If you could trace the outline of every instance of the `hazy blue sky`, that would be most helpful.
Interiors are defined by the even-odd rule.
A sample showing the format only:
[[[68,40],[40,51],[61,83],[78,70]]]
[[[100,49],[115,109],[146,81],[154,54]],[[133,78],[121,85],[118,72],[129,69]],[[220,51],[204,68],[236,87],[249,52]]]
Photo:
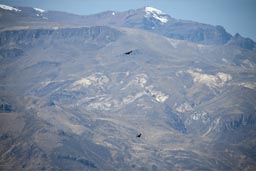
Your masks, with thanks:
[[[243,36],[252,38],[252,39],[256,40],[256,0],[0,0],[0,4],[5,4],[17,6],[28,6],[37,7],[49,10],[58,10],[70,12],[78,14],[90,14],[108,10],[123,11],[130,9],[134,9],[139,8],[145,6],[151,6],[155,7],[172,16],[179,19],[183,19],[192,20],[204,23],[215,25],[220,25],[224,26],[226,30],[232,34],[239,33]]]

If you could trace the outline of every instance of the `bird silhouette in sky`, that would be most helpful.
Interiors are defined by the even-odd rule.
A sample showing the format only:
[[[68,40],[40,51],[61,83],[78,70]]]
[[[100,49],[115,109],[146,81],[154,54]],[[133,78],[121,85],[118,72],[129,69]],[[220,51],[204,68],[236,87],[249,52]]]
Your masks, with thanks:
[[[127,52],[124,54],[128,55],[132,53],[133,51],[132,50]]]
[[[135,137],[140,138],[142,134],[140,133]]]

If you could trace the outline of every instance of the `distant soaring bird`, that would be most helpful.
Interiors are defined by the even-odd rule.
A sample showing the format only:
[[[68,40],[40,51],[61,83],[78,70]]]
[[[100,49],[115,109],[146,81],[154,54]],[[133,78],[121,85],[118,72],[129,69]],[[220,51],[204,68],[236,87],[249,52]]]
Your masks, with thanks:
[[[132,50],[127,52],[124,54],[128,55],[132,53],[133,51]]]
[[[138,138],[140,138],[142,134],[141,133],[136,136]]]

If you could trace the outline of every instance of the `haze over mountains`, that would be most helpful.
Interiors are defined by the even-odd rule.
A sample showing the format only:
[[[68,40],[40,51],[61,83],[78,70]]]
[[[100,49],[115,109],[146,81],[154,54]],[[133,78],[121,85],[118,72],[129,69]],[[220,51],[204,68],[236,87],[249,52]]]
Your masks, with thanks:
[[[256,59],[255,42],[238,34],[231,36],[222,26],[213,26],[191,21],[178,20],[153,7],[149,7],[123,12],[110,11],[88,16],[82,16],[54,11],[47,11],[36,8],[14,7],[0,5],[0,123],[0,170],[169,170],[256,170],[255,148],[256,132],[256,107]],[[141,137],[136,136],[141,133]]]

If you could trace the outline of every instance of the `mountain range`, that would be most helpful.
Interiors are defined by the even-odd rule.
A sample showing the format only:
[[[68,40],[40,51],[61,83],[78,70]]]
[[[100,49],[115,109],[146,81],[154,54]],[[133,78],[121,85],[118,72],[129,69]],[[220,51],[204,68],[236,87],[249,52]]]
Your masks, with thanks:
[[[124,12],[109,11],[87,16],[83,16],[55,11],[47,11],[37,8],[0,6],[0,170],[7,170],[173,170],[256,170],[256,143],[256,59],[255,42],[238,34],[232,36],[221,26],[213,26],[196,22],[176,19],[151,6]]]
[[[83,16],[57,11],[48,11],[37,8],[20,7],[15,10],[2,10],[0,22],[1,24],[1,30],[5,30],[6,28],[19,26],[19,28],[39,28],[52,26],[53,27],[66,27],[97,26],[97,25],[125,27],[132,28],[136,28],[150,31],[166,37],[182,40],[185,40],[202,44],[213,45],[232,45],[244,48],[250,50],[255,50],[256,46],[255,42],[251,39],[242,37],[238,33],[233,36],[227,32],[222,26],[213,26],[192,21],[175,19],[159,10],[151,7],[146,7],[134,10],[131,10],[123,12],[109,11],[87,16]]]

